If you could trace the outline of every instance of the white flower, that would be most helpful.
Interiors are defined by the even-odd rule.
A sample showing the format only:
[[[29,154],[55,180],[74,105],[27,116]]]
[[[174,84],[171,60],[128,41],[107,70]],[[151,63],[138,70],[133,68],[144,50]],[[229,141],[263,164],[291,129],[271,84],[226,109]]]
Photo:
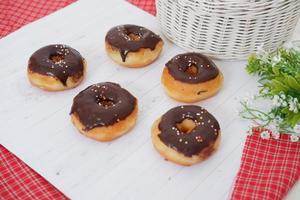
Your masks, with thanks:
[[[278,95],[274,95],[273,100],[273,106],[278,107],[282,106],[281,105],[281,101],[282,101]]]
[[[294,113],[298,113],[298,111],[299,111],[297,107],[294,109]]]
[[[288,101],[289,106],[289,110],[295,113],[298,113],[299,109],[298,106],[299,108],[299,103],[297,98],[290,97]]]
[[[261,138],[264,139],[270,139],[270,133],[267,131],[262,131],[260,134]]]
[[[280,95],[281,99],[285,100],[286,99],[286,95],[283,93],[281,94]]]
[[[290,100],[289,103],[289,110],[292,111],[295,109],[295,105],[293,101]]]
[[[249,136],[253,135],[253,129],[251,127],[247,132],[248,137]]]
[[[266,95],[270,92],[268,88],[262,88],[264,89],[259,92],[263,95]],[[275,96],[277,96],[276,94]]]
[[[272,66],[273,66],[280,62],[281,60],[281,59],[280,55],[277,55],[273,57],[272,60]]]
[[[296,124],[298,125],[295,125],[293,129],[296,134],[300,134],[300,124]]]
[[[290,99],[288,100],[288,97],[283,93],[282,93],[278,95],[274,95],[273,100],[272,98],[273,102],[273,106],[278,107],[287,107],[288,105],[287,99],[289,102],[291,101]]]
[[[279,139],[280,135],[278,128],[274,123],[272,123],[267,127],[270,132],[271,130],[271,134],[274,139]]]
[[[283,120],[280,116],[276,116],[274,120],[274,123],[279,124],[280,124],[284,121]]]
[[[247,127],[249,128],[247,132],[247,135],[250,136],[254,134],[254,130],[256,126],[257,128],[257,124],[253,121],[251,121],[250,125]]]
[[[299,141],[299,137],[295,135],[291,135],[290,138],[292,142],[298,142]]]
[[[281,58],[278,54],[277,56],[274,56],[273,59],[274,62],[280,62]]]
[[[286,101],[283,101],[282,103],[282,107],[287,107],[287,105],[288,105]]]
[[[293,102],[295,105],[295,107],[294,112],[297,113],[298,113],[299,109],[299,105],[300,106],[297,98],[295,98],[294,97]]]
[[[280,133],[278,132],[273,132],[271,133],[273,138],[277,140],[280,138]]]
[[[293,98],[293,102],[297,105],[299,103],[297,98]]]

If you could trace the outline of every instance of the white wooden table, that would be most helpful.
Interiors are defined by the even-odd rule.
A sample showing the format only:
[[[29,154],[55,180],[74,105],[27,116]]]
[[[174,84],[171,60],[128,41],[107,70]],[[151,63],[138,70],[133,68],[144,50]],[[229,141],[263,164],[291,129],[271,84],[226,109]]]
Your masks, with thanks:
[[[131,5],[122,0],[101,1],[93,0],[81,0],[49,16],[30,24],[0,40],[0,83],[1,87],[0,100],[0,121],[1,125],[0,142],[67,195],[73,199],[217,199],[225,199],[230,192],[234,177],[238,169],[247,127],[247,122],[241,120],[235,112],[240,100],[247,93],[253,93],[256,89],[256,79],[247,75],[244,71],[245,62],[233,62],[215,61],[226,76],[223,89],[216,96],[197,104],[208,109],[219,120],[222,131],[222,140],[220,148],[211,158],[200,164],[190,167],[182,167],[166,161],[153,149],[150,137],[150,127],[155,119],[169,109],[181,104],[172,100],[165,95],[160,83],[160,77],[164,64],[173,56],[184,51],[165,39],[165,45],[161,57],[148,67],[140,69],[130,69],[118,66],[107,57],[104,50],[104,38],[108,29],[118,24],[129,23],[143,25],[160,34],[159,27],[154,17]],[[114,81],[119,83],[130,91],[139,99],[140,109],[137,125],[130,133],[112,142],[102,143],[91,140],[79,134],[70,121],[69,113],[73,97],[79,92],[91,84],[105,81]],[[86,78],[81,85],[74,89],[62,92],[45,92],[29,85],[26,75],[26,67],[29,56],[37,49],[50,43],[65,43],[80,51],[87,61],[88,65]],[[287,199],[300,199],[299,183],[289,195]],[[295,37],[299,37],[299,25]]]

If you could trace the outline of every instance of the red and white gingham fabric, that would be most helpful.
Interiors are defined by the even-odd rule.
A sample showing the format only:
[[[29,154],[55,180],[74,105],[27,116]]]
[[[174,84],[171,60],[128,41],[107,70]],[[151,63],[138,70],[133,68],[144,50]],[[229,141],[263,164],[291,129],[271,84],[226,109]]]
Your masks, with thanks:
[[[156,15],[156,13],[155,0],[126,0],[129,2],[134,5],[153,15]]]
[[[1,38],[29,23],[36,20],[53,12],[68,5],[77,0],[0,0],[0,38]]]
[[[271,139],[261,139],[259,131],[254,131],[253,135],[247,137],[244,148],[241,161],[241,165],[234,184],[231,196],[231,200],[279,200],[283,198],[299,178],[300,174],[300,142],[291,142],[289,136],[284,134],[279,140]]]
[[[236,178],[231,196],[231,199],[238,200],[248,200],[252,199],[273,200],[282,199],[289,190],[299,178],[300,170],[300,142],[296,143],[290,142],[288,136],[284,136],[279,140],[264,140],[259,137],[259,133],[255,133],[254,135],[247,138],[244,149],[241,162],[241,166]],[[66,199],[68,198],[59,191],[47,181],[1,145],[0,146],[0,199],[10,200],[21,199],[19,200],[42,199]],[[0,0],[0,38],[35,20],[51,13],[77,0]],[[155,0],[128,0],[129,2],[154,15],[156,14],[155,5]]]
[[[36,199],[43,200],[51,199],[60,200],[64,200],[68,199],[68,198],[47,181],[23,162],[11,153],[0,144],[0,199],[11,200],[17,200],[15,199],[26,200]]]

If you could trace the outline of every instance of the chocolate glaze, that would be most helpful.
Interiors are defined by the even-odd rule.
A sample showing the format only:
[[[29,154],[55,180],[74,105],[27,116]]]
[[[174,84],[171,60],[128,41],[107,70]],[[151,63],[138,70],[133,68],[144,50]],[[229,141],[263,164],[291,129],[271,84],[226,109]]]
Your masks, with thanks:
[[[89,86],[89,87],[82,91],[73,99],[73,103],[70,114],[76,114],[81,122],[85,127],[86,131],[90,130],[96,127],[100,127],[112,125],[124,119],[132,113],[137,103],[137,99],[126,90],[120,87],[120,85],[115,83],[109,82],[104,82]]]
[[[154,50],[158,42],[162,41],[162,39],[157,35],[144,27],[134,25],[126,24],[127,25],[122,25],[111,28],[108,32],[105,39],[111,46],[119,50],[123,62],[125,62],[127,54],[130,52],[134,52],[138,51],[142,48],[149,48],[152,50]],[[132,40],[130,39],[129,34],[133,34],[139,36],[139,40]]]
[[[218,68],[212,60],[206,56],[202,54],[192,52],[194,53],[190,53],[180,54],[172,58],[171,60],[166,63],[166,67],[167,67],[169,72],[174,79],[187,83],[199,83],[208,81],[218,76],[219,72]],[[196,73],[191,75],[192,74],[187,73],[188,68],[192,66],[194,66],[198,69]]]
[[[33,54],[30,58],[28,68],[29,66],[30,71],[49,76],[55,77],[61,81],[65,86],[67,80],[69,76],[76,78],[80,78],[83,74],[84,68],[84,60],[80,53],[74,49],[68,46],[60,44],[56,44],[52,45],[49,45],[41,48],[35,52]],[[62,58],[62,61],[56,62],[51,59],[54,56],[58,56]]]
[[[197,155],[205,148],[209,146],[211,142],[213,142],[217,139],[220,129],[219,123],[217,121],[213,116],[204,109],[199,106],[188,105],[186,106],[179,106],[174,108],[170,110],[162,116],[159,126],[160,134],[158,135],[160,139],[163,143],[188,157],[192,157],[193,155]],[[192,131],[188,133],[184,133],[179,130],[175,124],[180,123],[185,119],[190,119],[195,122],[196,126]]]

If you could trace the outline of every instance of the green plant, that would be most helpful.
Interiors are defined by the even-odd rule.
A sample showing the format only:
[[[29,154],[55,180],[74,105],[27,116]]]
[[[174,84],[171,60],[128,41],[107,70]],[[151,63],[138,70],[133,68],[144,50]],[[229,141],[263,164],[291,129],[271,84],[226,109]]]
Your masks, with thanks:
[[[273,103],[269,110],[262,110],[250,107],[247,101],[241,101],[242,109],[240,114],[243,118],[253,120],[259,127],[271,129],[273,133],[275,131],[277,132],[291,134],[300,136],[300,60],[300,51],[296,48],[285,49],[280,47],[276,52],[272,53],[266,52],[250,56],[245,70],[251,75],[257,75],[259,78],[258,82],[259,84],[259,93],[255,96],[255,100],[261,99],[268,100]]]

